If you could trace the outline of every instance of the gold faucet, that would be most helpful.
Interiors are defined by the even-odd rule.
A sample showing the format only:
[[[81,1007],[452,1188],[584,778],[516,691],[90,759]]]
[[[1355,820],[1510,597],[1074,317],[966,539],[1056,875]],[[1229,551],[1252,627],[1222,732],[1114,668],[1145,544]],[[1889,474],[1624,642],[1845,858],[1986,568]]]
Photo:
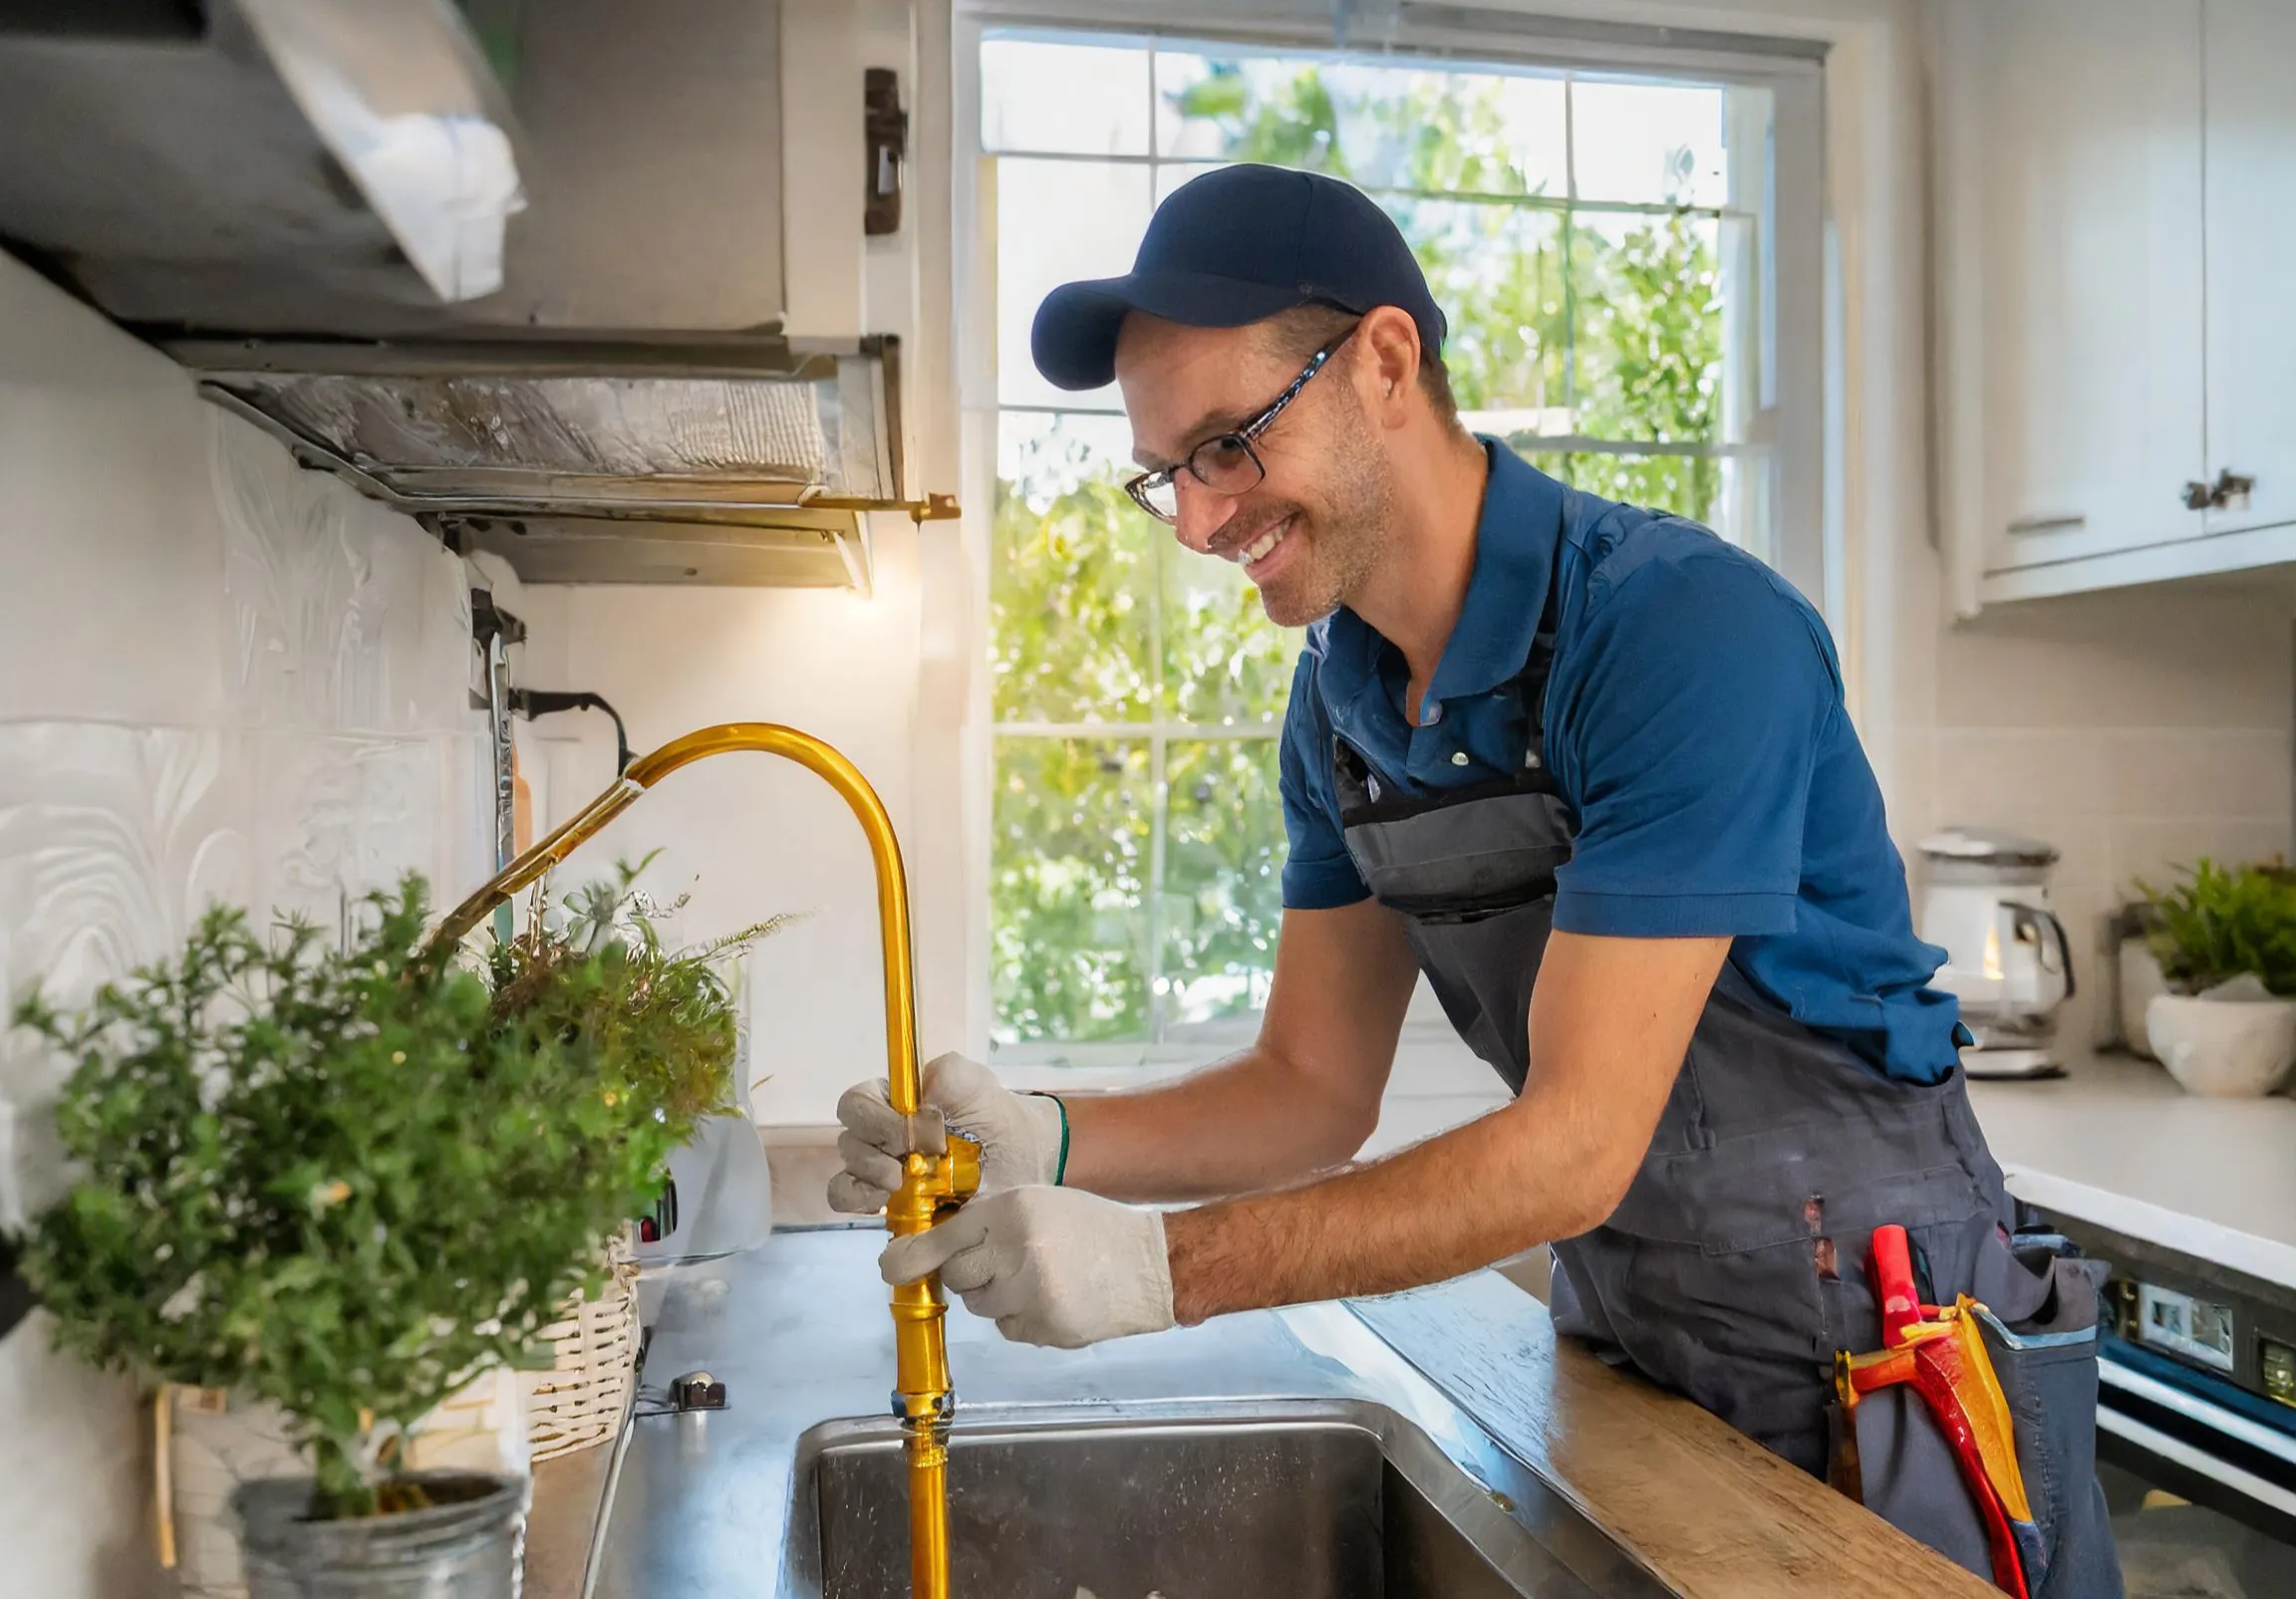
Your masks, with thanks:
[[[870,845],[876,875],[884,963],[889,1098],[894,1111],[911,1118],[921,1110],[908,893],[898,842],[882,802],[855,766],[831,746],[801,731],[770,723],[727,723],[697,730],[631,762],[615,784],[523,854],[445,917],[429,947],[442,951],[588,840],[667,774],[707,757],[733,751],[756,751],[789,757],[823,777],[851,807]],[[946,1475],[948,1432],[954,1405],[945,1341],[945,1307],[937,1274],[891,1290],[896,1346],[894,1413],[904,1427],[909,1470],[914,1599],[949,1599]],[[885,1208],[889,1229],[898,1235],[919,1233],[962,1204],[980,1186],[980,1148],[972,1141],[951,1133],[944,1156],[906,1155],[903,1181]]]

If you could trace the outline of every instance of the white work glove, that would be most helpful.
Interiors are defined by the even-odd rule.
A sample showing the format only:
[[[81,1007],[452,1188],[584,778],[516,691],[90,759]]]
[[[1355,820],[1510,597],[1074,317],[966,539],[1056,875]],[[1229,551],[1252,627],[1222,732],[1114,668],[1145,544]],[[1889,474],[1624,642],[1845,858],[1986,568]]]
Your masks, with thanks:
[[[844,1129],[838,1143],[844,1169],[830,1179],[827,1192],[831,1207],[842,1212],[864,1214],[880,1211],[902,1180],[901,1157],[912,1150],[931,1155],[945,1154],[947,1129],[978,1141],[982,1149],[982,1192],[1057,1182],[1063,1157],[1064,1119],[1060,1105],[1049,1096],[1016,1094],[1004,1088],[990,1068],[953,1052],[935,1059],[923,1072],[921,1114],[907,1120],[891,1109],[887,1084],[881,1080],[855,1085],[840,1098],[836,1114]]]
[[[879,1259],[887,1284],[909,1283],[937,1269],[973,1314],[993,1320],[1011,1341],[1073,1349],[1111,1338],[1161,1330],[1174,1325],[1173,1293],[1161,1212],[1113,1201],[1079,1190],[1034,1186],[985,1194],[925,1232],[893,1239]]]

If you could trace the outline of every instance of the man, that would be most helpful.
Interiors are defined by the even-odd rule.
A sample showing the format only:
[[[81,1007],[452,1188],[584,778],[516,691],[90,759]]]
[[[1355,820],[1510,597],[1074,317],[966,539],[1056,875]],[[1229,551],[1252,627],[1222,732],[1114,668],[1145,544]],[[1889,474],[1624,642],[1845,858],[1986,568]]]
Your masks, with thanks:
[[[1238,1057],[1170,1085],[1067,1101],[1008,1093],[984,1066],[945,1056],[927,1074],[927,1105],[985,1146],[984,1192],[953,1220],[885,1250],[889,1281],[931,1271],[1011,1338],[1068,1347],[1255,1307],[1403,1290],[1553,1243],[1555,1324],[1692,1399],[1804,1468],[1829,1469],[1833,1355],[1881,1342],[1865,1260],[1874,1227],[1904,1224],[1926,1269],[1926,1303],[1972,1291],[2017,1325],[2077,1334],[2095,1324],[2094,1280],[2081,1265],[2013,1253],[2010,1203],[1963,1095],[1953,1001],[1925,986],[1942,954],[1913,937],[1904,879],[1821,619],[1769,569],[1689,522],[1572,492],[1459,423],[1439,355],[1446,322],[1398,230],[1366,197],[1337,180],[1249,164],[1198,177],[1158,209],[1129,276],[1055,290],[1034,322],[1035,364],[1065,390],[1119,384],[1143,470],[1130,490],[1191,551],[1241,563],[1276,623],[1308,626],[1281,748],[1289,855],[1278,965],[1259,1042]],[[2094,1343],[2071,1337],[2045,1373],[2000,1347],[2042,1540],[2026,1560],[2036,1595],[2117,1595],[2120,1584],[2093,1474]],[[1423,971],[1460,1034],[1519,1094],[1508,1107],[1380,1161],[1346,1166],[1373,1129],[1407,1002]],[[1890,1394],[1857,1411],[1866,1502],[1982,1573],[1986,1536],[1939,1435]],[[872,1084],[846,1095],[838,1206],[871,1211],[899,1180],[898,1152],[940,1146],[941,1116],[907,1127]],[[1119,1201],[1206,1201],[1161,1211]]]

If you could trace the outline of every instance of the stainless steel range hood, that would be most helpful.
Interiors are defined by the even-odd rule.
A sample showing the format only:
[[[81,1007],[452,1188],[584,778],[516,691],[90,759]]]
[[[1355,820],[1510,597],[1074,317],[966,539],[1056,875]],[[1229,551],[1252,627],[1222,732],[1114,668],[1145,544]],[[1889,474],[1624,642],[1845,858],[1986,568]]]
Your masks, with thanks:
[[[895,342],[790,335],[784,252],[807,246],[861,252],[861,239],[808,239],[783,217],[782,28],[776,0],[0,0],[0,241],[198,374],[203,393],[451,540],[494,543],[533,581],[715,582],[866,579],[865,509],[952,514],[945,498],[918,494],[905,473]],[[862,75],[854,67],[851,172],[863,183]],[[807,131],[834,160],[838,131]]]

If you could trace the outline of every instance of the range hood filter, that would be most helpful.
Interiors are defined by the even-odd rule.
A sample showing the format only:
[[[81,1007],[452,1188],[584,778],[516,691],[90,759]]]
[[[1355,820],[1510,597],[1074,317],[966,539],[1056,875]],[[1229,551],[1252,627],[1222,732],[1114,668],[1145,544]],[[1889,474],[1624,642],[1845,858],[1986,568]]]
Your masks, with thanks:
[[[635,504],[793,505],[817,499],[898,500],[879,362],[857,357],[809,361],[798,375],[680,375],[477,372],[208,371],[205,388],[320,462],[369,481],[382,496],[408,509],[573,510]]]

